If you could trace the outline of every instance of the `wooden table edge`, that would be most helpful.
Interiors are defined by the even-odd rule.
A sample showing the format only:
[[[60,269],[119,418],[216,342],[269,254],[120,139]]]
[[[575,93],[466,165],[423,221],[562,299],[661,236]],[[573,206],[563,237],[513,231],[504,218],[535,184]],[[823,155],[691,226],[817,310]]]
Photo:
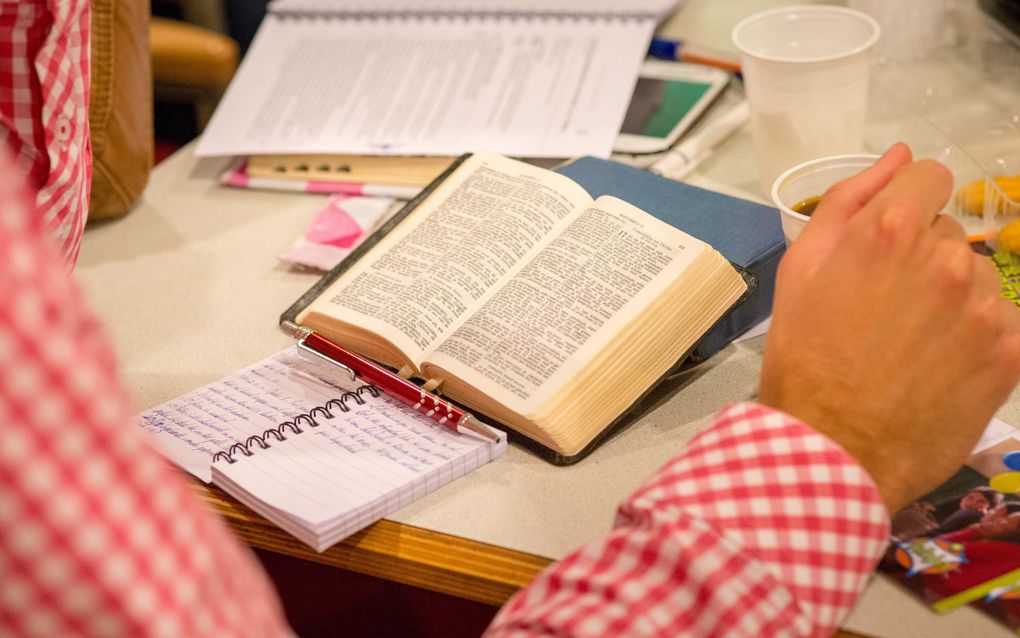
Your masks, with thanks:
[[[190,483],[199,499],[212,507],[232,528],[243,541],[254,547],[489,605],[501,606],[518,590],[530,582],[552,559],[383,519],[321,553],[317,552],[214,486],[190,479]],[[835,638],[866,638],[858,634],[839,630]]]
[[[320,554],[216,487],[191,479],[190,483],[195,494],[225,520],[239,537],[250,546],[491,605],[500,606],[519,589],[531,581],[552,559],[384,519],[351,536]]]

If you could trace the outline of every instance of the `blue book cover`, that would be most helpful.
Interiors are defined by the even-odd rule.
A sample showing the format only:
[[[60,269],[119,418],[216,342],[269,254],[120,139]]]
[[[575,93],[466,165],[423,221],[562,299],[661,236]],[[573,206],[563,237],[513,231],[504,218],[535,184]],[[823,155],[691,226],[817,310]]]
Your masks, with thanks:
[[[638,168],[612,161],[591,157],[583,157],[556,169],[586,189],[593,198],[608,194],[626,201],[714,247],[734,264],[754,274],[758,281],[757,289],[701,339],[689,358],[688,365],[700,363],[728,344],[735,338],[770,315],[775,285],[775,276],[779,261],[786,250],[778,209],[671,180]]]

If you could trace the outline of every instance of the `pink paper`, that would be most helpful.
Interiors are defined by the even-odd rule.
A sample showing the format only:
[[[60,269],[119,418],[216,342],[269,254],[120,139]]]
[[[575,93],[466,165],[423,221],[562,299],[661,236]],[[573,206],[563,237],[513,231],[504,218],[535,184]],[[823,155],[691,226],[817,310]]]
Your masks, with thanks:
[[[350,197],[346,195],[334,195],[318,214],[306,232],[305,238],[314,243],[333,246],[348,249],[352,248],[362,236],[363,232],[356,220],[345,210],[341,207],[340,203]]]
[[[340,195],[335,195],[328,200],[324,208],[318,213],[301,237],[279,255],[284,260],[300,267],[328,271],[339,263],[387,218],[396,210],[393,199],[387,198]]]

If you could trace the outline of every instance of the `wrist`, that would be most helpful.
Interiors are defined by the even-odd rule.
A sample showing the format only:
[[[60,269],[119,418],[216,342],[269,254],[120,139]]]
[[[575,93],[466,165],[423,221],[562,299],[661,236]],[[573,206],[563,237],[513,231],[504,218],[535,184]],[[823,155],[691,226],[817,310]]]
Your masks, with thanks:
[[[883,442],[874,440],[867,432],[862,432],[854,424],[838,423],[832,428],[819,428],[809,421],[804,422],[840,447],[860,465],[873,481],[890,515],[893,515],[914,499],[915,495],[910,488],[910,478],[896,458],[889,458],[886,454],[887,449]]]
[[[895,513],[912,500],[914,496],[909,488],[909,476],[904,475],[902,466],[896,459],[887,457],[887,448],[882,441],[876,440],[873,433],[860,425],[869,421],[857,415],[849,418],[841,411],[824,409],[818,400],[813,400],[809,406],[802,406],[792,402],[779,400],[764,394],[759,401],[796,419],[809,428],[821,434],[851,457],[871,479],[890,515]]]

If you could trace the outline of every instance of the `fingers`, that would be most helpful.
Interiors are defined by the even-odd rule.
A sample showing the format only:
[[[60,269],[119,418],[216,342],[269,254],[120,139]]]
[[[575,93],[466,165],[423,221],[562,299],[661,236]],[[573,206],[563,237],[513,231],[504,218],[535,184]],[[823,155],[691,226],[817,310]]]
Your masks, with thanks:
[[[973,263],[967,269],[973,279],[974,292],[980,296],[999,297],[1001,285],[999,274],[990,260],[972,250],[968,244],[966,232],[961,224],[950,215],[940,214],[935,217],[932,227],[932,231],[937,238],[959,245],[964,244],[968,248],[957,251],[959,255],[964,256]]]
[[[898,143],[889,148],[875,164],[854,176],[840,182],[827,190],[812,217],[812,221],[805,229],[803,234],[819,236],[808,241],[819,241],[825,238],[834,241],[836,237],[831,237],[859,210],[888,185],[900,168],[909,164],[912,158],[910,149],[904,143]]]
[[[1001,291],[1001,283],[999,275],[995,267],[989,259],[975,253],[974,257],[977,262],[975,269],[975,289],[979,294],[988,295],[999,296]],[[1009,308],[1011,311],[1016,309]]]
[[[824,194],[816,211],[795,244],[788,251],[780,270],[781,280],[793,279],[792,286],[812,275],[844,239],[851,221],[860,227],[853,236],[878,240],[868,250],[878,250],[881,255],[897,255],[901,258],[908,258],[912,246],[921,236],[934,230],[937,236],[962,242],[965,238],[962,229],[949,219],[936,222],[936,217],[952,192],[952,176],[943,165],[932,160],[912,161],[909,148],[902,144],[896,144],[868,169],[835,185]],[[958,274],[965,279],[969,275],[970,259],[956,263]],[[899,246],[890,254],[885,247]]]
[[[934,223],[936,218],[950,197],[952,190],[952,176],[948,169],[940,163],[930,160],[923,160],[902,166],[883,189],[873,197],[861,211],[862,216],[878,216],[884,229],[891,231],[904,226],[925,229]]]
[[[939,279],[943,279],[948,290],[962,286],[969,288],[975,278],[975,272],[979,257],[966,243],[966,234],[962,226],[952,217],[938,214],[931,225],[930,233],[937,242],[931,255],[921,259],[934,259],[940,264]],[[961,289],[961,293],[966,291]]]
[[[967,235],[961,224],[955,219],[947,215],[940,214],[935,217],[932,227],[933,231],[939,238],[958,241],[966,242]]]
[[[805,274],[812,272],[832,251],[838,243],[844,226],[857,212],[888,185],[897,171],[911,162],[911,152],[905,144],[898,143],[893,146],[874,164],[860,173],[838,183],[825,192],[816,210],[793,247],[793,259],[798,262],[797,270]]]

